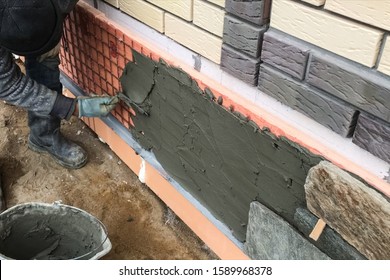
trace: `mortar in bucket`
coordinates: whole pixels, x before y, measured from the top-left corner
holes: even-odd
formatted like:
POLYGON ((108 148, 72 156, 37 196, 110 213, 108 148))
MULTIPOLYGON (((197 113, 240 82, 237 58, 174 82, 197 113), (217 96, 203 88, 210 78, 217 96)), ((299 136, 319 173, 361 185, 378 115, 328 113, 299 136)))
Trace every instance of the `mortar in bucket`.
POLYGON ((38 203, 34 203, 19 204, 8 209, 0 214, 0 259, 18 259, 22 260, 33 259, 45 259, 62 260, 77 259, 86 260, 99 259, 108 253, 112 248, 105 226, 96 218, 83 210, 56 202, 52 204, 38 203))

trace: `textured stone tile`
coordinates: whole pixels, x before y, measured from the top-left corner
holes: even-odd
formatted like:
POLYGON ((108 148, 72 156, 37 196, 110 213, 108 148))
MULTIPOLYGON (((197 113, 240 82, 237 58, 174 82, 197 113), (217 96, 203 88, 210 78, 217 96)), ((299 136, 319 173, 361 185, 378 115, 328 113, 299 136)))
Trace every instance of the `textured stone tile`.
POLYGON ((207 2, 210 2, 221 7, 225 7, 225 0, 207 0, 207 2))
POLYGON ((384 47, 382 55, 380 59, 380 64, 379 62, 378 70, 385 74, 390 76, 390 36, 387 36, 386 39, 385 47, 384 47))
POLYGON ((252 85, 256 85, 258 78, 258 71, 260 63, 260 59, 255 59, 244 54, 232 48, 225 44, 224 43, 222 47, 221 62, 221 68, 227 72, 244 81, 252 85))
POLYGON ((355 132, 353 138, 353 142, 364 149, 368 151, 374 155, 390 163, 390 124, 375 119, 363 113, 359 117, 355 132))
POLYGON ((119 8, 119 0, 103 0, 106 2, 116 7, 117 8, 119 8))
POLYGON ((223 41, 227 44, 242 52, 255 58, 260 56, 262 36, 266 29, 255 25, 250 24, 235 17, 230 16, 226 15, 224 22, 223 41))
POLYGON ((294 216, 295 226, 296 224, 297 229, 303 233, 305 237, 309 239, 312 243, 331 258, 337 260, 353 260, 366 259, 363 255, 347 242, 336 232, 327 225, 317 241, 315 241, 309 237, 310 234, 314 228, 319 218, 316 217, 306 209, 298 208, 294 216))
POLYGON ((308 83, 317 87, 354 105, 359 108, 372 114, 390 123, 390 77, 386 77, 375 72, 368 68, 346 61, 326 52, 313 52, 313 56, 311 61, 307 79, 308 83))
POLYGON ((273 29, 269 29, 264 35, 262 50, 262 56, 261 54, 262 61, 287 73, 295 78, 303 80, 305 74, 308 57, 310 50, 310 46, 299 41, 288 35, 273 29))
POLYGON ((323 161, 316 166, 312 167, 309 171, 305 185, 306 198, 308 209, 318 217, 322 219, 332 228, 336 231, 349 243, 369 259, 390 259, 390 204, 388 198, 363 183, 329 162, 323 161))
POLYGON ((189 48, 203 56, 218 64, 220 63, 221 55, 222 39, 208 32, 196 27, 196 26, 168 13, 165 13, 165 34, 169 37, 178 42, 189 48))
POLYGON ((244 250, 252 259, 265 260, 317 260, 330 259, 316 247, 303 237, 288 223, 279 216, 258 202, 252 202, 250 205, 249 220, 246 241, 244 250))
MULTIPOLYGON (((193 0, 168 1, 164 0, 149 0, 147 1, 171 13, 188 21, 191 21, 193 18, 192 10, 193 8, 193 0)), ((119 0, 121 1, 125 1, 130 2, 135 0, 119 0)))
POLYGON ((384 1, 362 0, 356 1, 334 0, 327 0, 326 3, 325 8, 341 15, 352 18, 357 20, 386 30, 390 30, 390 1, 384 1))
POLYGON ((271 26, 277 29, 303 40, 342 56, 372 68, 375 65, 381 42, 383 38, 384 32, 360 23, 329 13, 307 6, 295 1, 278 0, 274 0, 272 6, 271 26))
POLYGON ((318 6, 324 5, 326 0, 302 0, 300 1, 306 2, 313 5, 318 6))
POLYGON ((355 110, 341 100, 338 100, 329 95, 320 92, 315 89, 297 81, 286 75, 264 64, 260 66, 259 89, 265 93, 275 98, 281 102, 297 110, 310 117, 321 124, 331 129, 337 133, 344 136, 348 136, 350 131, 350 125, 354 117, 355 110))
POLYGON ((164 11, 146 2, 141 0, 137 0, 125 1, 121 0, 119 3, 121 10, 126 13, 144 23, 157 30, 160 32, 164 32, 164 11))
POLYGON ((193 7, 193 23, 198 26, 220 37, 223 37, 223 32, 225 12, 223 8, 216 7, 202 0, 195 0, 193 7))
POLYGON ((252 1, 232 0, 226 0, 226 4, 225 10, 229 13, 258 25, 263 25, 269 21, 269 13, 270 5, 269 0, 252 1))

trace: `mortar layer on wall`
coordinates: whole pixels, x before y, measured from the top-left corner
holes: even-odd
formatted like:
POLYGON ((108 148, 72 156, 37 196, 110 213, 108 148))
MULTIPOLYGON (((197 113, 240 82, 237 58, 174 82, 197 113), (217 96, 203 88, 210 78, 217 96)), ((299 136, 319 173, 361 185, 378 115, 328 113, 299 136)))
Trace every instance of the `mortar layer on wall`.
POLYGON ((320 159, 286 139, 277 138, 266 130, 260 131, 255 124, 236 112, 230 112, 202 92, 194 81, 183 71, 167 66, 164 62, 157 63, 135 52, 133 52, 134 62, 128 63, 121 79, 124 94, 135 101, 142 100, 147 96, 147 100, 137 105, 142 107, 146 102, 149 109, 148 116, 140 113, 133 120, 136 128, 132 131, 143 147, 152 151, 165 170, 203 204, 208 206, 216 217, 221 220, 231 228, 238 239, 245 240, 246 227, 250 201, 257 200, 268 206, 286 219, 292 222, 296 208, 305 205, 304 190, 303 185, 309 168, 317 164, 320 159), (155 82, 150 91, 141 91, 137 83, 150 81, 150 79, 138 79, 134 72, 149 73, 155 82), (137 91, 137 97, 133 96, 137 91))

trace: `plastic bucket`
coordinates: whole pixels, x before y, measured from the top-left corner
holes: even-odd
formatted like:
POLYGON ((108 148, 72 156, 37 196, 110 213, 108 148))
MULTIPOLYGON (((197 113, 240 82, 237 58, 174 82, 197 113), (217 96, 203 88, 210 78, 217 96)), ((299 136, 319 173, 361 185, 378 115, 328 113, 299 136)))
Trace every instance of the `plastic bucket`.
POLYGON ((80 209, 70 206, 61 204, 57 202, 53 204, 39 203, 29 203, 17 205, 8 209, 0 214, 0 259, 18 259, 22 260, 31 259, 51 259, 55 260, 84 259, 98 259, 102 257, 110 251, 112 246, 107 234, 105 226, 96 218, 90 214, 80 209))

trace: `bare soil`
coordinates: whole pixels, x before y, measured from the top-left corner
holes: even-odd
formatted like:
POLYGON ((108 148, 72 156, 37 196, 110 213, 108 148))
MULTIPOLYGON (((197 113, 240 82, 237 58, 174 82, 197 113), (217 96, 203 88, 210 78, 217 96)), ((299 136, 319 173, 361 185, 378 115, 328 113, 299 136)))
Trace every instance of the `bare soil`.
POLYGON ((29 129, 27 125, 27 113, 22 109, 0 102, 0 170, 4 194, 8 208, 17 204, 29 202, 39 202, 52 203, 60 200, 62 203, 83 209, 101 220, 108 230, 110 240, 113 246, 111 251, 102 259, 118 260, 137 259, 153 259, 157 260, 170 259, 218 259, 186 225, 179 219, 175 215, 150 189, 139 181, 137 177, 83 122, 76 118, 62 124, 62 131, 67 137, 83 146, 89 155, 89 161, 86 166, 78 170, 69 170, 60 166, 47 154, 38 154, 28 149, 27 140, 29 129))

